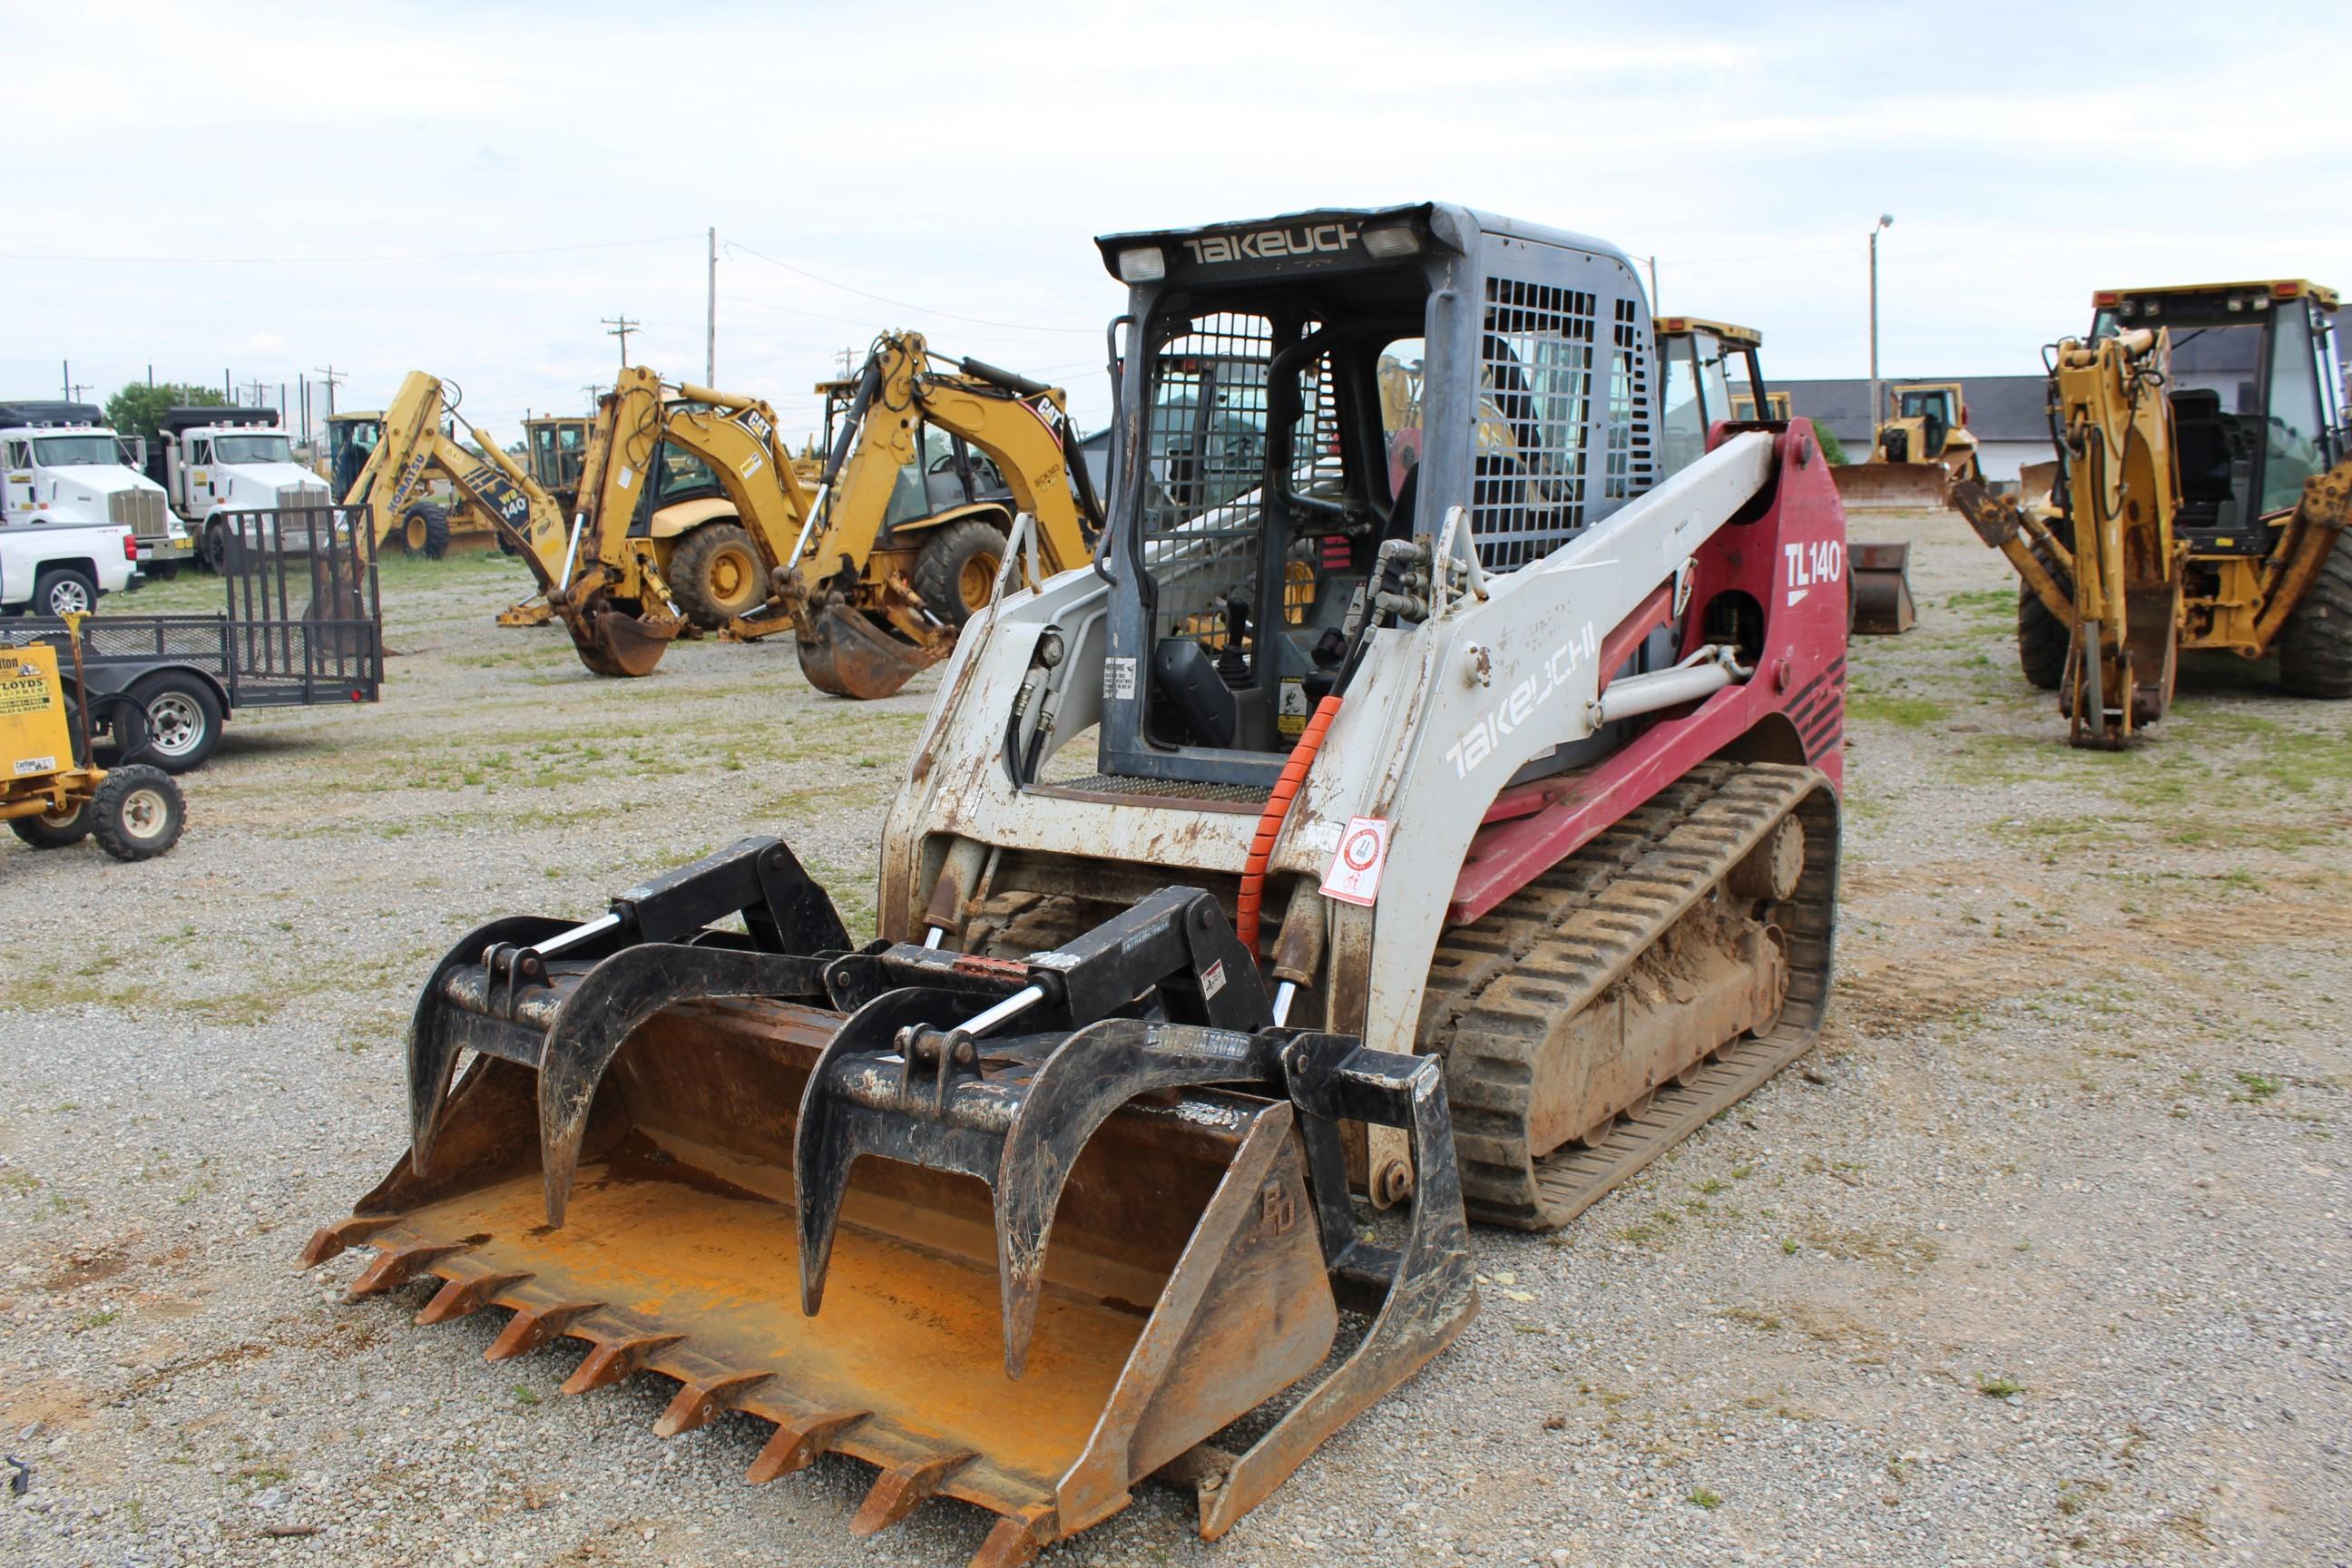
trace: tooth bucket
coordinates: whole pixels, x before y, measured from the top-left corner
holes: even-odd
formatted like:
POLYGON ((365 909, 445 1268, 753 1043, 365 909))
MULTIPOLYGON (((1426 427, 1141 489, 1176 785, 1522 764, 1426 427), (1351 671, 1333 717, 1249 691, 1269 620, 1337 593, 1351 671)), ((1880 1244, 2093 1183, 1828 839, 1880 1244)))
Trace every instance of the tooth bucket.
MULTIPOLYGON (((360 1246, 376 1254, 351 1288, 355 1299, 413 1285, 428 1324, 496 1307, 512 1314, 487 1353, 495 1361, 570 1338, 588 1352, 563 1387, 583 1394, 648 1371, 677 1384, 656 1430, 674 1435, 738 1411, 773 1425, 747 1480, 762 1484, 839 1451, 879 1470, 853 1530, 879 1531, 933 1495, 964 1500, 1003 1516, 975 1563, 1011 1564, 1124 1507, 1136 1483, 1164 1468, 1200 1485, 1203 1534, 1219 1534, 1341 1424, 1450 1342, 1475 1306, 1437 1063, 1367 1052, 1345 1037, 1220 1027, 1180 973, 1150 990, 1172 1016, 1085 1019, 1087 953, 1223 952, 1183 902, 1056 952, 1067 988, 1006 1033, 974 1041, 957 1026, 1006 995, 1024 966, 913 949, 792 955, 629 936, 662 923, 662 888, 615 900, 616 924, 566 947, 555 922, 496 921, 474 965, 454 952, 429 980, 410 1055, 419 1127, 410 1157, 305 1252, 306 1265, 360 1246), (1382 1119, 1409 1131, 1424 1174, 1405 1247, 1390 1252, 1356 1238, 1337 1136, 1339 1116, 1382 1119), (1210 1446, 1220 1431, 1317 1371, 1333 1349, 1340 1292, 1382 1300, 1362 1342, 1243 1454, 1210 1446), (451 1089, 434 1088, 454 1041, 474 1056, 451 1089), (581 1021, 618 1011, 625 1040, 588 1039, 581 1021), (578 1127, 548 1112, 585 1073, 578 1127)), ((741 895, 740 856, 701 872, 735 878, 720 902, 741 895)))
POLYGON ((896 693, 915 675, 952 649, 952 637, 929 650, 898 639, 859 610, 837 605, 826 605, 806 619, 795 645, 802 671, 813 686, 830 694, 862 700, 875 700, 896 693))

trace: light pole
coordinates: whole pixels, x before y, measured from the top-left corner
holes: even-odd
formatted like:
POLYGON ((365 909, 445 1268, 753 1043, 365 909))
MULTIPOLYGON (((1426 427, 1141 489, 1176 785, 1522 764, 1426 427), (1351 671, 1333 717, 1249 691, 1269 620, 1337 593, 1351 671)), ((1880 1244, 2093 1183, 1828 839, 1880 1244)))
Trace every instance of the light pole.
POLYGON ((1882 214, 1869 235, 1869 411, 1867 424, 1873 461, 1876 457, 1876 426, 1879 421, 1881 388, 1878 344, 1878 241, 1880 233, 1890 226, 1894 220, 1891 215, 1882 214))

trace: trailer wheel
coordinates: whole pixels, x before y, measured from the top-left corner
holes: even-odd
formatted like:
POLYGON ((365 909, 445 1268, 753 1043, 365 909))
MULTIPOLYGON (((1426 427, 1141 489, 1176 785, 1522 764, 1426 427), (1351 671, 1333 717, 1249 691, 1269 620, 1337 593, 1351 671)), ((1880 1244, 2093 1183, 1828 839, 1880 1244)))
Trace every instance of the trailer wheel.
POLYGON ((423 555, 429 560, 441 560, 447 552, 450 538, 447 511, 436 502, 419 501, 411 505, 404 514, 402 530, 396 536, 405 552, 423 555))
POLYGON ((51 616, 61 616, 74 613, 87 613, 95 609, 99 595, 97 585, 89 574, 77 568, 53 567, 41 574, 35 593, 35 603, 41 614, 51 616))
POLYGON ((171 776, 153 767, 134 764, 107 773, 88 812, 100 847, 117 860, 134 861, 151 858, 171 849, 182 835, 185 813, 184 796, 171 776))
POLYGON ((2282 687, 2293 695, 2332 700, 2352 699, 2352 531, 2338 533, 2308 593, 2291 613, 2277 641, 2282 687))
POLYGON ((986 522, 968 521, 947 525, 932 532, 920 548, 911 580, 925 606, 952 627, 960 628, 989 602, 1006 547, 1005 534, 986 522))
POLYGON ((8 825, 18 838, 34 849, 47 849, 69 847, 89 837, 93 826, 92 803, 87 800, 64 815, 20 817, 12 819, 8 825))
MULTIPOLYGON (((2021 668, 2031 685, 2044 690, 2057 690, 2063 681, 2070 640, 2068 627, 2050 610, 2031 586, 2020 582, 2017 618, 2017 641, 2021 668)), ((2054 563, 2039 547, 2034 552, 2037 561, 2054 577, 2057 574, 2054 563)))
POLYGON ((217 748, 226 717, 218 696, 205 681, 185 671, 165 670, 146 677, 130 689, 145 713, 146 742, 137 755, 169 773, 184 773, 201 765, 217 748))
POLYGON ((697 527, 679 540, 670 557, 667 576, 680 608, 693 625, 713 631, 756 608, 766 599, 766 572, 747 531, 740 524, 714 521, 697 527))

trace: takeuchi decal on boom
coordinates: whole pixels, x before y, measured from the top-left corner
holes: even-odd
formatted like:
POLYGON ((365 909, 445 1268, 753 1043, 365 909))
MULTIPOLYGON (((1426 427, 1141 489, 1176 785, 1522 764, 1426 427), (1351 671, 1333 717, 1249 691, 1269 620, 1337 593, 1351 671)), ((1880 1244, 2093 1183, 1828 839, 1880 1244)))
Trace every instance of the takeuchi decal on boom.
POLYGON ((1589 622, 1550 653, 1537 670, 1524 678, 1507 693, 1444 753, 1454 765, 1457 778, 1465 778, 1498 749, 1501 742, 1549 700, 1584 666, 1598 657, 1598 641, 1592 624, 1589 622))

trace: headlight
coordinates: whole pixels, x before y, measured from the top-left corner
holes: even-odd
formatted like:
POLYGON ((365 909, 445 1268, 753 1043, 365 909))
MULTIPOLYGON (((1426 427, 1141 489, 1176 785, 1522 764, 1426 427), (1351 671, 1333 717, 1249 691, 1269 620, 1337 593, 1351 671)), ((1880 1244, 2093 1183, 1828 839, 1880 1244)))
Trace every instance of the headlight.
POLYGON ((1139 247, 1121 250, 1117 257, 1117 269, 1121 279, 1131 284, 1158 281, 1165 278, 1165 258, 1158 247, 1139 247))
POLYGON ((1419 236, 1408 226, 1396 225, 1367 229, 1362 234, 1361 238, 1365 252, 1373 257, 1382 258, 1395 258, 1416 254, 1420 247, 1419 236))

